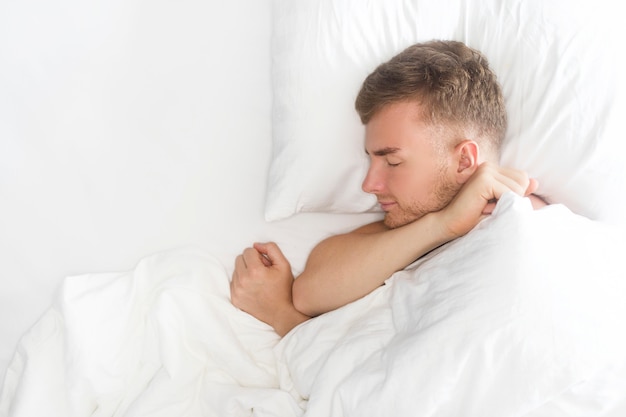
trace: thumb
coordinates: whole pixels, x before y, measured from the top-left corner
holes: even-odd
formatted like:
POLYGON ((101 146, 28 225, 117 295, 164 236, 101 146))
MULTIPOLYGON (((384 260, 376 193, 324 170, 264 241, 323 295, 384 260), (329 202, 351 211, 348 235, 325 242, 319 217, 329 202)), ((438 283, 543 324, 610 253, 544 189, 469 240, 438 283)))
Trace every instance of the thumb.
POLYGON ((525 192, 525 196, 532 194, 538 189, 539 185, 538 181, 534 178, 529 178, 529 183, 528 187, 525 192))

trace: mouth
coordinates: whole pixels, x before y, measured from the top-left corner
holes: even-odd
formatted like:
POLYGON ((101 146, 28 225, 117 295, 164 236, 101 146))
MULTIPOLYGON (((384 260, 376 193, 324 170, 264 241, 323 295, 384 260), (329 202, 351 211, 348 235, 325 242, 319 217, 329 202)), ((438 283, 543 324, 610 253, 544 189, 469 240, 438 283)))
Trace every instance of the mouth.
POLYGON ((383 211, 387 212, 391 210, 391 209, 396 203, 391 201, 387 202, 383 201, 379 201, 379 205, 383 211))

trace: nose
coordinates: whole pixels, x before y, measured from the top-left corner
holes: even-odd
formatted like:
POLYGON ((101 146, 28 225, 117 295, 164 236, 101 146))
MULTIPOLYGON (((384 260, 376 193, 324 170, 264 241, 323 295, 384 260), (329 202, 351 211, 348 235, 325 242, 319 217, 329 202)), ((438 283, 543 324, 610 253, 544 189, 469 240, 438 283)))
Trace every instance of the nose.
POLYGON ((370 166, 364 179, 361 187, 364 192, 373 194, 380 193, 382 186, 382 180, 380 175, 374 167, 375 166, 371 165, 370 166))

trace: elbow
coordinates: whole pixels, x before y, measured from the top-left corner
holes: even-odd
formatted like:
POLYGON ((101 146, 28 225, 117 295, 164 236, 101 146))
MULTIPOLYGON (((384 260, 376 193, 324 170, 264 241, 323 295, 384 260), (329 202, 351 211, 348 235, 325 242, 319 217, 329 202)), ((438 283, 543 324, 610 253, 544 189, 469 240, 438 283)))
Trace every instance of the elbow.
POLYGON ((292 301, 295 309, 304 314, 310 317, 313 317, 317 315, 315 310, 311 302, 311 294, 305 287, 305 282, 299 276, 294 282, 292 288, 292 301))

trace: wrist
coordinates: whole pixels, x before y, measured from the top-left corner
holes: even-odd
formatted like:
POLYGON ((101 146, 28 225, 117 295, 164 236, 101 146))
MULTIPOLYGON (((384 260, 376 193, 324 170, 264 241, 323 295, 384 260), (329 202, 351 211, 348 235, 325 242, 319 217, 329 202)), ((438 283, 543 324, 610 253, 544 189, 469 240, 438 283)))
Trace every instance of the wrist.
POLYGON ((295 327, 311 318, 297 310, 292 304, 291 306, 287 306, 279 311, 277 311, 274 322, 273 321, 272 326, 276 332, 282 337, 291 331, 295 327))
POLYGON ((424 216, 429 225, 428 229, 431 235, 436 242, 436 246, 446 243, 460 236, 456 233, 450 225, 452 225, 445 208, 439 211, 429 213, 424 216))

